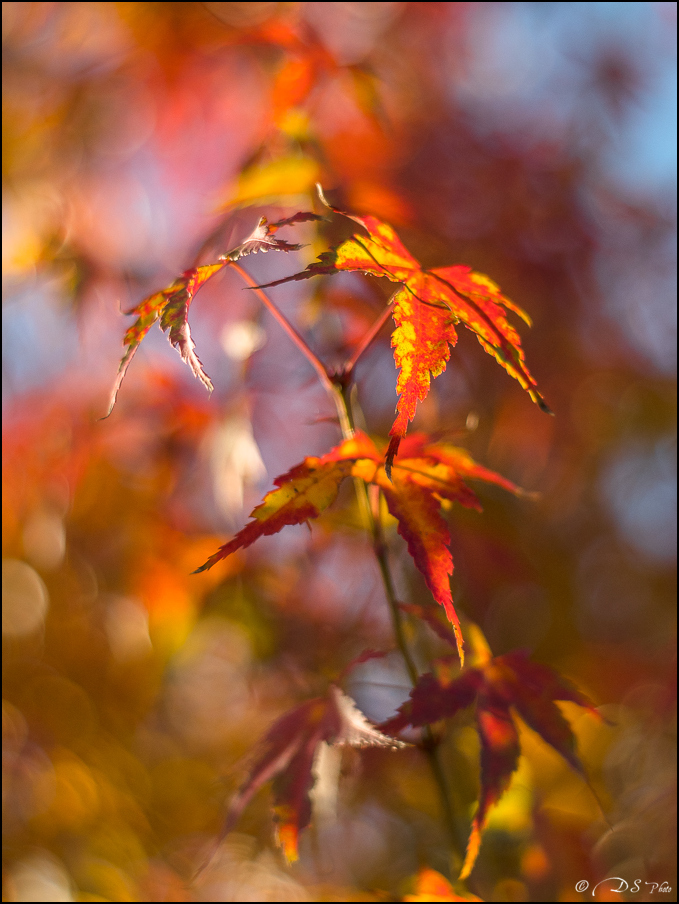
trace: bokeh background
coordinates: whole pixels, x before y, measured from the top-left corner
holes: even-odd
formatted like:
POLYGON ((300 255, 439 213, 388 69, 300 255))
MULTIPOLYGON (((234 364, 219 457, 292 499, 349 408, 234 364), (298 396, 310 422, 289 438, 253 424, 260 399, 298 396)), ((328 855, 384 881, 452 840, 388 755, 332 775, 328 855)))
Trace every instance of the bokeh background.
MULTIPOLYGON (((344 759, 336 819, 322 819, 304 835, 299 863, 288 869, 273 842, 269 789, 259 793, 208 869, 192 882, 193 872, 220 829, 225 804, 244 776, 248 753, 276 716, 326 687, 364 647, 392 648, 388 614, 370 545, 352 526, 350 493, 309 531, 292 527, 196 577, 189 573, 244 523, 276 474, 339 441, 333 408, 311 368, 233 272, 223 272, 202 289, 192 309, 192 337, 216 388, 210 399, 156 327, 148 335, 130 368, 112 416, 102 422, 131 307, 196 261, 205 262, 241 241, 263 212, 273 218, 313 207, 316 179, 346 208, 386 219, 425 266, 465 263, 487 274, 534 319, 523 332, 528 362, 556 416, 546 417, 467 333, 415 418, 418 427, 464 445, 478 460, 541 496, 532 502, 482 490, 485 513, 452 512, 453 597, 498 654, 521 646, 570 677, 600 705, 608 726, 565 706, 609 824, 586 785, 527 728, 519 773, 491 820, 469 887, 488 901, 584 900, 598 881, 616 875, 641 891, 619 895, 601 885, 596 899, 656 900, 655 882, 676 887, 675 666, 676 470, 676 5, 672 3, 3 3, 3 741, 4 901, 399 900, 423 865, 450 875, 449 847, 433 785, 419 751, 371 751, 344 759)), ((378 314, 390 289, 354 274, 270 291, 324 361, 341 364, 378 314)), ((386 328, 358 366, 358 401, 367 430, 386 438, 395 406, 395 371, 386 328)), ((462 841, 477 797, 478 744, 468 712, 448 727, 444 750, 462 841)), ((407 681, 395 653, 355 669, 344 686, 370 718, 384 720, 407 695, 407 681)), ((262 282, 300 269, 344 227, 299 228, 308 247, 297 254, 247 258, 246 269, 262 282)), ((427 599, 394 531, 389 538, 400 594, 413 603, 427 599)), ((447 652, 422 629, 411 636, 422 662, 447 652)))

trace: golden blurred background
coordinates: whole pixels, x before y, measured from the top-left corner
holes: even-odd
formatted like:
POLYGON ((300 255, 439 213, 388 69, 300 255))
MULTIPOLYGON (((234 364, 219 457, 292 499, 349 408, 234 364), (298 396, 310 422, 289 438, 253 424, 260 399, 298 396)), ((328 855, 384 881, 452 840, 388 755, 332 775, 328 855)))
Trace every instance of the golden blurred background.
MULTIPOLYGON (((521 646, 572 679, 598 703, 610 726, 564 705, 609 825, 585 783, 527 728, 520 768, 490 821, 469 887, 485 901, 584 901, 606 876, 642 882, 638 894, 599 887, 597 900, 657 900, 653 882, 676 886, 675 674, 676 486, 676 173, 676 4, 664 3, 7 3, 3 4, 3 901, 240 901, 399 900, 413 890, 417 869, 429 866, 453 878, 436 792, 418 750, 370 750, 344 759, 336 819, 319 819, 303 836, 300 861, 288 868, 273 841, 269 789, 260 792, 205 872, 193 874, 220 830, 226 803, 243 778, 252 746, 282 712, 324 689, 362 649, 393 647, 388 611, 370 545, 352 526, 349 495, 312 528, 289 528, 197 576, 190 573, 244 522, 275 476, 340 439, 332 406, 310 367, 234 273, 224 272, 204 287, 191 310, 192 335, 215 389, 210 399, 157 330, 152 329, 132 364, 111 418, 101 421, 120 357, 127 310, 188 267, 238 244, 264 212, 270 219, 313 207, 316 180, 344 207, 388 220, 425 267, 463 263, 491 276, 535 321, 524 339, 527 361, 557 417, 548 419, 466 334, 413 423, 467 447, 477 460, 540 495, 533 503, 483 490, 484 514, 455 510, 451 519, 455 604, 481 627, 495 655, 521 646)), ((383 307, 389 289, 350 274, 270 291, 324 361, 340 365, 383 307)), ((449 724, 443 749, 461 841, 466 837, 478 792, 478 741, 469 712, 449 724)), ((358 400, 367 430, 385 438, 394 415, 396 374, 386 329, 357 368, 358 400)), ((385 720, 408 694, 407 677, 395 653, 356 668, 345 687, 370 719, 385 720)), ((338 236, 330 226, 323 241, 305 224, 301 253, 247 259, 246 267, 260 283, 297 271, 338 236)), ((395 533, 389 537, 400 595, 415 604, 428 594, 395 533)), ((411 637, 423 664, 447 650, 424 630, 411 637)))

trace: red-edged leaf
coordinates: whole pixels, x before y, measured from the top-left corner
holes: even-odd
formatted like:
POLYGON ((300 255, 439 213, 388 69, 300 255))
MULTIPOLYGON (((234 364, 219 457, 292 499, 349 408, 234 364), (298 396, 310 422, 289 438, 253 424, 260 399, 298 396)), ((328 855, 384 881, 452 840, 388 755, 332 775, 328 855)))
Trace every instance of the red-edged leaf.
POLYGON ((333 684, 325 696, 310 700, 281 717, 271 728, 260 745, 260 752, 250 770, 247 778, 231 802, 221 837, 233 829, 249 801, 268 780, 274 779, 273 793, 278 839, 289 862, 297 859, 298 839, 301 832, 311 821, 311 804, 310 793, 314 784, 314 762, 322 742, 333 745, 358 747, 373 746, 396 748, 404 746, 403 743, 385 735, 368 722, 349 697, 333 684))
POLYGON ((193 573, 198 573, 210 568, 217 562, 239 549, 249 546, 259 537, 279 532, 284 526, 303 523, 320 515, 336 498, 342 481, 351 474, 357 461, 364 459, 380 460, 376 449, 365 434, 357 434, 354 438, 347 440, 321 458, 309 457, 285 474, 274 479, 277 488, 266 495, 263 502, 250 513, 253 520, 230 541, 224 545, 199 568, 193 573))
POLYGON ((280 227, 309 220, 324 219, 314 213, 300 212, 270 225, 263 216, 252 232, 242 243, 220 257, 217 262, 187 270, 167 288, 146 298, 128 313, 137 315, 137 321, 126 331, 123 342, 127 349, 121 361, 113 388, 106 417, 110 416, 116 401, 117 395, 129 365, 139 345, 153 324, 159 319, 161 328, 169 333, 169 341, 180 353, 182 358, 211 393, 213 386, 196 353, 188 322, 189 307, 195 295, 205 282, 225 266, 249 254, 274 250, 289 252, 300 249, 302 245, 294 244, 275 238, 274 234, 280 227))
POLYGON ((313 276, 341 271, 359 271, 404 284, 393 300, 396 328, 392 336, 395 360, 399 370, 397 416, 390 432, 392 439, 387 453, 388 471, 409 423, 413 419, 417 403, 427 396, 431 379, 442 373, 449 358, 449 347, 457 342, 456 324, 461 323, 475 333, 482 347, 497 360, 543 410, 549 411, 527 366, 519 335, 506 319, 506 311, 511 311, 530 324, 527 314, 502 294, 493 281, 463 265, 427 270, 406 250, 391 226, 371 216, 361 217, 351 215, 327 204, 319 188, 322 201, 335 212, 351 218, 365 229, 367 236, 357 234, 334 249, 321 255, 303 271, 265 285, 264 288, 313 276))
POLYGON ((396 325, 391 341, 396 365, 399 370, 396 389, 399 396, 396 418, 390 432, 392 437, 387 454, 388 473, 401 441, 406 433, 408 424, 415 416, 417 402, 425 399, 429 391, 431 379, 440 375, 445 369, 450 356, 449 346, 457 344, 457 335, 450 313, 446 308, 422 303, 419 298, 426 296, 426 286, 422 277, 415 272, 405 288, 398 292, 393 300, 393 315, 396 325))
POLYGON ((450 537, 447 525, 441 514, 441 501, 458 502, 466 507, 480 510, 481 506, 474 492, 463 482, 463 478, 475 478, 494 483, 516 493, 521 492, 518 487, 491 471, 476 464, 464 450, 449 446, 426 446, 422 437, 414 437, 393 468, 390 481, 385 469, 378 471, 375 479, 382 488, 390 513, 398 520, 398 531, 407 542, 409 551, 435 599, 443 607, 454 630, 460 659, 464 661, 462 634, 453 603, 450 587, 450 577, 453 571, 453 562, 449 547, 450 537), (405 453, 415 453, 415 458, 405 453))
POLYGON ((470 873, 475 863, 487 814, 508 787, 520 756, 519 737, 512 713, 512 708, 581 775, 585 774, 576 752, 576 743, 572 730, 555 704, 556 700, 567 700, 578 704, 599 715, 591 702, 568 682, 547 666, 530 662, 525 652, 519 651, 491 659, 484 665, 466 670, 454 679, 446 664, 435 673, 428 673, 420 677, 408 700, 399 709, 396 715, 380 726, 382 731, 395 734, 407 726, 420 727, 454 715, 476 699, 477 725, 481 742, 481 789, 478 809, 473 821, 467 850, 460 878, 465 879, 470 873))
POLYGON ((116 379, 112 391, 106 418, 110 415, 114 407, 118 392, 130 363, 139 345, 153 324, 160 318, 163 330, 170 330, 170 340, 196 375, 211 392, 213 387, 194 351, 194 347, 187 320, 189 306, 195 293, 208 279, 225 266, 224 262, 188 270, 169 287, 146 298, 129 313, 137 315, 137 321, 126 331, 123 342, 127 350, 121 361, 116 379))
POLYGON ((276 533, 286 525, 302 523, 318 516, 337 496, 341 482, 350 474, 382 488, 390 512, 397 520, 399 533, 406 541, 410 554, 436 600, 444 609, 453 628, 461 663, 464 659, 462 632, 454 607, 450 587, 453 562, 449 547, 450 537, 447 525, 441 514, 443 501, 456 502, 479 511, 481 507, 475 494, 464 482, 463 478, 473 478, 496 484, 515 493, 522 492, 515 485, 491 471, 476 464, 465 451, 451 446, 427 445, 423 437, 413 435, 404 447, 405 454, 400 457, 389 480, 376 447, 366 435, 359 432, 321 458, 310 457, 274 481, 276 487, 252 513, 252 521, 194 572, 204 571, 238 549, 246 547, 262 536, 276 533))
MULTIPOLYGON (((525 490, 493 471, 475 462, 466 450, 444 443, 428 444, 426 435, 417 433, 406 438, 401 445, 400 457, 404 459, 425 458, 432 462, 436 462, 446 467, 446 471, 432 472, 432 478, 437 476, 449 483, 454 483, 456 477, 460 488, 460 495, 466 489, 462 481, 466 479, 475 479, 496 485, 518 496, 525 495, 525 490)), ((470 508, 479 508, 477 500, 470 504, 464 503, 461 497, 450 501, 458 501, 470 508)), ((403 470, 409 467, 405 462, 399 462, 403 470)))
POLYGON ((398 532, 406 540, 409 552, 425 580, 436 601, 443 606, 454 630, 461 661, 464 657, 462 636, 458 618, 453 605, 450 587, 450 577, 453 571, 453 562, 449 547, 450 537, 447 525, 440 513, 440 500, 432 493, 431 488, 421 486, 415 481, 401 475, 399 468, 393 475, 393 485, 386 479, 382 488, 390 513, 398 520, 398 532))
POLYGON ((459 895, 445 877, 433 869, 425 868, 420 871, 418 875, 414 894, 404 896, 402 900, 406 902, 478 902, 483 900, 468 892, 459 895))

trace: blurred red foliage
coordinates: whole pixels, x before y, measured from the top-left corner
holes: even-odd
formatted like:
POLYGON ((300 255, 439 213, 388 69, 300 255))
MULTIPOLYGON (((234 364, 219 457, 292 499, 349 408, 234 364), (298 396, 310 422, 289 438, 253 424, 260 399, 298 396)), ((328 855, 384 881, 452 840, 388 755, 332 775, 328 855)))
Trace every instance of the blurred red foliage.
MULTIPOLYGON (((429 269, 457 262, 492 276, 535 322, 524 343, 529 364, 557 417, 546 417, 463 335, 413 425, 468 447, 474 458, 541 496, 533 504, 489 492, 483 515, 459 509, 450 524, 456 561, 452 595, 499 655, 521 646, 576 680, 615 725, 596 727, 563 705, 613 833, 579 780, 522 725, 519 772, 489 820, 471 887, 485 900, 576 900, 575 883, 615 876, 676 886, 674 794, 675 469, 674 185, 641 174, 644 112, 663 101, 666 72, 674 68, 670 4, 616 4, 368 3, 178 3, 90 4, 6 3, 4 7, 4 136, 3 730, 4 900, 372 900, 428 893, 413 878, 424 864, 456 879, 435 793, 417 750, 375 751, 344 761, 336 818, 318 820, 291 871, 271 846, 265 792, 255 798, 207 871, 192 884, 192 874, 221 827, 224 802, 247 774, 241 760, 281 713, 320 693, 361 648, 391 648, 391 631, 376 564, 356 532, 347 495, 312 530, 293 526, 195 577, 188 574, 242 524, 275 475, 338 444, 334 412, 312 370, 232 273, 215 275, 192 308, 192 333, 215 387, 211 400, 154 327, 138 354, 112 418, 101 422, 128 322, 120 315, 182 272, 243 241, 258 221, 312 208, 315 181, 333 189, 340 207, 391 221, 411 253, 429 269)), ((345 273, 329 284, 282 287, 275 298, 324 361, 340 360, 386 301, 382 284, 345 273)), ((478 741, 469 717, 457 716, 439 750, 450 782, 459 842, 463 846, 477 798, 478 741)), ((357 366, 358 402, 370 433, 387 437, 396 403, 394 366, 386 329, 357 366)), ((407 679, 394 656, 357 666, 347 688, 368 717, 385 720, 407 696, 407 679)), ((335 222, 321 244, 309 225, 295 262, 260 256, 247 265, 259 283, 280 279, 347 237, 335 222)), ((403 601, 426 607, 431 597, 391 527, 387 536, 403 601)), ((408 626, 423 662, 449 651, 434 632, 408 626)))

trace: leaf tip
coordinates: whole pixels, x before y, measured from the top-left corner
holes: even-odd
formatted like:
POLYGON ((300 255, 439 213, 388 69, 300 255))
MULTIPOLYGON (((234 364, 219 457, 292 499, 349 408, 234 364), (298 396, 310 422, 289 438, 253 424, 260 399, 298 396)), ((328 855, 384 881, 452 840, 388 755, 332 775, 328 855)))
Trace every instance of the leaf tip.
POLYGON ((476 861, 480 847, 481 841, 481 827, 475 819, 468 843, 463 866, 459 876, 459 881, 465 881, 471 873, 476 861))
POLYGON ((534 400, 542 412, 555 417, 555 413, 546 402, 542 396, 538 393, 534 393, 534 400))
POLYGON ((401 440, 400 436, 396 435, 391 438, 385 458, 385 471, 389 480, 393 483, 391 474, 394 460, 399 448, 401 440))
POLYGON ((319 181, 315 185, 320 200, 323 205, 330 209, 334 209, 332 207, 325 197, 323 189, 319 181))
POLYGON ((210 569, 213 563, 209 560, 189 574, 193 575, 198 574, 210 569))

